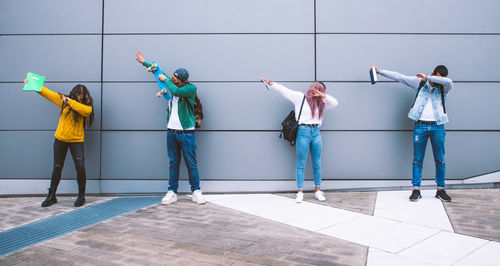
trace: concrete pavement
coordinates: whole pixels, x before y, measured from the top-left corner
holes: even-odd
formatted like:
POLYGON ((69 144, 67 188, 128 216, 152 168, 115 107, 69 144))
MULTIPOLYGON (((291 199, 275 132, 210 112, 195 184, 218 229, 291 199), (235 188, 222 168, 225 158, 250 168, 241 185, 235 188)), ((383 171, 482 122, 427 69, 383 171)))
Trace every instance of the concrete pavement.
MULTIPOLYGON (((433 197, 434 191, 424 191, 424 198, 416 204, 408 201, 409 191, 359 192, 326 192, 327 202, 318 203, 310 193, 306 193, 305 202, 298 204, 293 201, 293 194, 270 194, 206 195, 208 203, 204 205, 196 205, 186 196, 181 196, 179 202, 168 206, 157 204, 67 234, 0 257, 0 265, 241 265, 461 265, 499 265, 500 237, 500 189, 448 190, 454 202, 444 204, 433 197)), ((58 197, 59 203, 47 208, 39 208, 42 197, 26 198, 0 198, 0 230, 5 230, 73 210, 71 197, 58 197)), ((87 197, 92 205, 112 199, 112 197, 87 197)))

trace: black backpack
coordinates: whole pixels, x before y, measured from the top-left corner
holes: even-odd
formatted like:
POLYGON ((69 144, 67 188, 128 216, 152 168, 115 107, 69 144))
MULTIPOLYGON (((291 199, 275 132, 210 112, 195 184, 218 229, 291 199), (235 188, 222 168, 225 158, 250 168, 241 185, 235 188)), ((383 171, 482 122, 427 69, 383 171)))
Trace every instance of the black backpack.
MULTIPOLYGON (((293 109, 286 117, 281 124, 282 126, 281 135, 280 133, 280 138, 284 138, 285 140, 289 141, 291 146, 295 146, 296 142, 297 133, 298 127, 299 125, 297 120, 295 120, 295 112, 293 109)), ((304 97, 301 106, 298 118, 300 122, 300 118, 305 99, 305 95, 304 97)))

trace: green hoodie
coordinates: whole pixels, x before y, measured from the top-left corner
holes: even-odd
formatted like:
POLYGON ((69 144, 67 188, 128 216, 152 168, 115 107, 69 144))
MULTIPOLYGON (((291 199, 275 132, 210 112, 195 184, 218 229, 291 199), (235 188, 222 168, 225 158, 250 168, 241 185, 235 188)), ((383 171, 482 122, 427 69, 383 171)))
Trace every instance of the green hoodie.
MULTIPOLYGON (((195 119, 194 106, 196 95, 196 91, 197 89, 195 85, 188 83, 182 87, 177 87, 172 81, 170 77, 162 72, 167 78, 163 81, 172 95, 179 97, 178 106, 178 111, 179 119, 184 130, 185 128, 195 127, 195 119)), ((170 115, 170 107, 167 111, 167 126, 169 121, 170 115)), ((152 65, 146 61, 142 64, 148 68, 152 65)))

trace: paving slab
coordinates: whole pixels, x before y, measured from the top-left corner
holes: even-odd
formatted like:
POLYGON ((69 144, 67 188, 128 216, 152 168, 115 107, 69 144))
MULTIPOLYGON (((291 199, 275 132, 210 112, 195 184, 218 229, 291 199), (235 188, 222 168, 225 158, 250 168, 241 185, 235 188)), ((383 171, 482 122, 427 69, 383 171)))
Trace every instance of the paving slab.
POLYGON ((421 190, 422 198, 416 202, 409 201, 409 197, 412 191, 382 191, 377 193, 376 204, 374 214, 375 216, 432 228, 445 231, 453 232, 453 228, 449 220, 446 212, 441 201, 435 197, 435 190, 421 190))

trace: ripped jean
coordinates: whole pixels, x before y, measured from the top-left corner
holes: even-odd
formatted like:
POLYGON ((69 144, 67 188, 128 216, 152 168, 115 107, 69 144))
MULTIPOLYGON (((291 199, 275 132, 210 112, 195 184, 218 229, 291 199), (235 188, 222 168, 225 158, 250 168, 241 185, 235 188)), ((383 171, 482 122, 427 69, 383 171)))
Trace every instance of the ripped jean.
POLYGON ((55 139, 54 144, 54 166, 52 174, 51 183, 51 188, 56 190, 58 186, 61 179, 61 174, 64 164, 68 148, 70 149, 76 170, 77 174, 77 180, 79 192, 85 192, 86 182, 86 173, 84 161, 84 142, 65 142, 55 139))
POLYGON ((445 141, 445 130, 444 125, 439 125, 435 124, 431 125, 426 125, 415 122, 413 139, 414 151, 414 155, 412 171, 413 176, 412 179, 412 183, 415 188, 420 188, 421 184, 423 163, 428 139, 430 136, 435 163, 435 178, 438 188, 445 188, 445 158, 444 160, 445 149, 444 145, 445 141))

